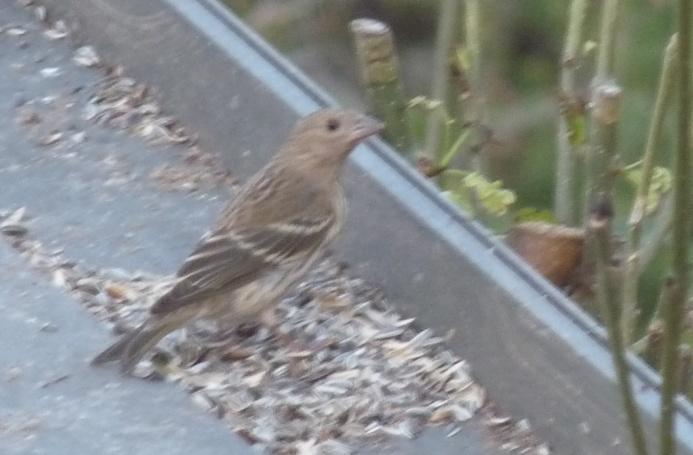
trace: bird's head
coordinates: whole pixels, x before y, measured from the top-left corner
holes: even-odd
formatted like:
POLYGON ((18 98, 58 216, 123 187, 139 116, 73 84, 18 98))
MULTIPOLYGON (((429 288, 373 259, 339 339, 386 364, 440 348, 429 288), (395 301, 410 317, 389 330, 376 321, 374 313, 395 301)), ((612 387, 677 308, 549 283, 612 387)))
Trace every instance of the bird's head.
POLYGON ((307 116, 299 121, 294 128, 291 134, 286 147, 283 151, 284 156, 292 161, 301 162, 308 167, 326 167, 334 172, 338 172, 349 153, 364 139, 383 130, 383 124, 367 116, 354 111, 335 109, 323 109, 307 116))

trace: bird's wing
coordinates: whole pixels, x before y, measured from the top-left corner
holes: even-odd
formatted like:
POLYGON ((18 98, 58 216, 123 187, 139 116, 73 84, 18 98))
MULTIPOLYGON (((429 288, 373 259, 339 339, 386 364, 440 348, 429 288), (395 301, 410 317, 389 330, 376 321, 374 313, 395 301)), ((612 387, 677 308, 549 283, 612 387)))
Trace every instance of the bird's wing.
POLYGON ((179 281, 170 291, 155 303, 151 309, 152 314, 165 314, 186 305, 214 295, 231 291, 251 282, 267 272, 295 259, 299 260, 315 251, 327 237, 335 220, 333 216, 309 217, 304 214, 288 221, 273 223, 231 231, 219 230, 202 239, 178 272, 179 281))

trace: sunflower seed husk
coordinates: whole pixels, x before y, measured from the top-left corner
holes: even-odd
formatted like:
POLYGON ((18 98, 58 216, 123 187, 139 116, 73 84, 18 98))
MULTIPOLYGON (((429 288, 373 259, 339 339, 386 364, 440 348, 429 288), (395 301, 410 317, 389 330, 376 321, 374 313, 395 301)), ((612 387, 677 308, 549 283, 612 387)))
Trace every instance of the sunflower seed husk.
POLYGON ((19 223, 10 223, 4 222, 0 227, 0 232, 6 235, 11 236, 20 236, 25 235, 28 231, 27 227, 23 224, 19 223))
POLYGON ((41 76, 45 77, 46 78, 52 78, 60 76, 63 72, 60 67, 45 67, 47 68, 42 68, 40 71, 41 76))
POLYGON ((75 52, 73 57, 73 61, 77 64, 81 66, 88 67, 98 66, 100 63, 100 59, 96 51, 93 46, 87 46, 78 47, 75 52))
POLYGON ((41 22, 45 22, 47 18, 47 11, 45 6, 38 6, 34 8, 34 14, 36 18, 37 19, 41 22))
POLYGON ((27 29, 23 27, 19 26, 9 26, 5 28, 4 29, 4 33, 9 36, 15 36, 13 37, 21 36, 25 35, 27 33, 27 29))
POLYGON ((0 232, 6 235, 11 236, 22 236, 28 233, 28 229, 23 220, 26 211, 25 207, 21 207, 13 212, 3 220, 0 224, 0 232))
POLYGON ((69 31, 64 21, 60 20, 54 22, 51 27, 44 31, 44 35, 51 40, 57 40, 65 38, 69 35, 69 31))
POLYGON ((59 131, 53 131, 42 138, 39 143, 44 146, 49 146, 54 144, 61 140, 62 136, 63 138, 63 133, 59 131))

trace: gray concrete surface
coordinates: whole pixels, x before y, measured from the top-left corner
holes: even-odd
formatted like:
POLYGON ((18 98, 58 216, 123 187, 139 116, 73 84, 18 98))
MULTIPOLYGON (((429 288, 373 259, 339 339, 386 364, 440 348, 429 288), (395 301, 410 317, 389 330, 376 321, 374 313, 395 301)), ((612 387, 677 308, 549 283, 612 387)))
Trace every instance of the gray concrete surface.
POLYGON ((212 416, 198 410, 175 385, 122 378, 112 370, 89 368, 87 361, 97 347, 105 345, 110 340, 104 329, 68 297, 46 282, 44 277, 29 270, 24 260, 3 242, 0 246, 0 325, 0 450, 4 455, 75 454, 190 454, 251 453, 250 449, 212 416))

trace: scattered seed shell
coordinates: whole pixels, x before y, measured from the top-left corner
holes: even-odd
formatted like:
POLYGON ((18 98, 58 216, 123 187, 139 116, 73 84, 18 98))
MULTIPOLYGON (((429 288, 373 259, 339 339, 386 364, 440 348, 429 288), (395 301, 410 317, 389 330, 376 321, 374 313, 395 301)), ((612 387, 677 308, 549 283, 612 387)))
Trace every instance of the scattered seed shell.
POLYGON ((98 66, 100 63, 100 59, 96 51, 93 46, 83 46, 76 49, 73 57, 73 61, 77 64, 81 66, 88 67, 98 66))
POLYGON ((39 143, 44 146, 49 146, 54 144, 61 140, 62 136, 63 138, 63 133, 59 131, 53 131, 42 138, 39 143))
POLYGON ((21 207, 8 216, 7 218, 0 223, 0 232, 6 235, 11 236, 22 236, 28 233, 28 229, 23 220, 26 211, 25 207, 21 207))
POLYGON ((44 35, 51 40, 57 40, 65 38, 69 35, 69 31, 64 21, 60 20, 54 22, 51 27, 44 31, 44 35))
POLYGON ((26 35, 27 31, 26 29, 20 26, 11 26, 4 29, 4 33, 9 36, 16 36, 14 37, 26 35))
POLYGON ((40 70, 40 74, 45 78, 52 78, 60 76, 63 72, 60 67, 47 67, 40 70))
POLYGON ((37 19, 41 22, 45 22, 47 18, 47 11, 45 7, 46 6, 38 6, 34 8, 34 14, 37 19))

